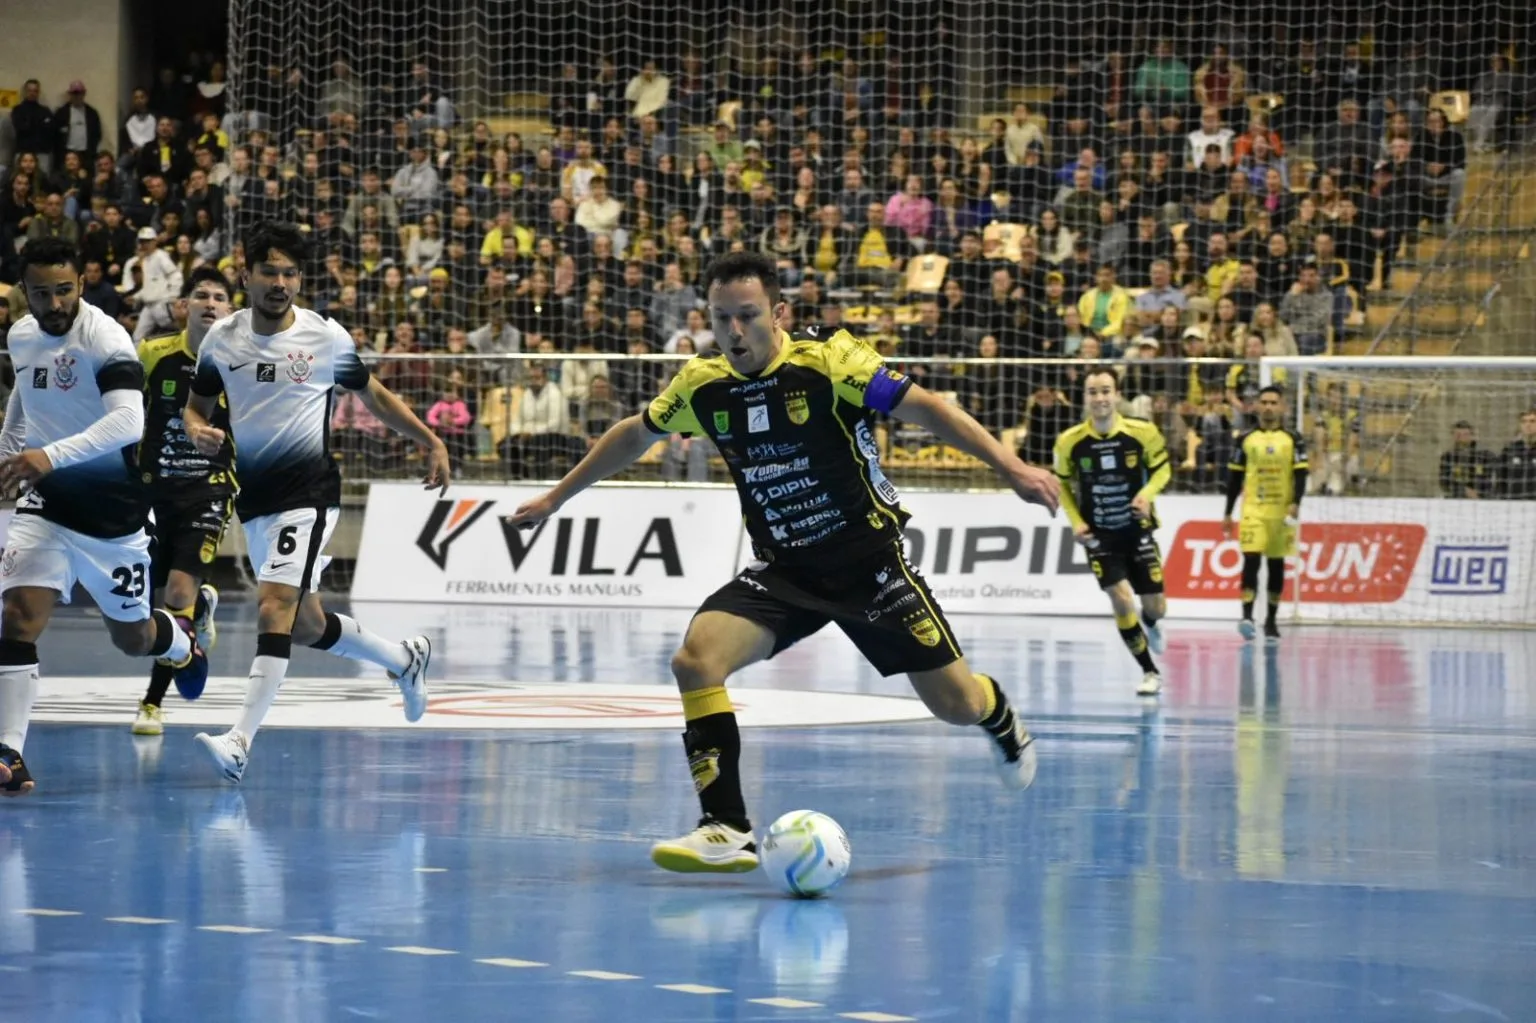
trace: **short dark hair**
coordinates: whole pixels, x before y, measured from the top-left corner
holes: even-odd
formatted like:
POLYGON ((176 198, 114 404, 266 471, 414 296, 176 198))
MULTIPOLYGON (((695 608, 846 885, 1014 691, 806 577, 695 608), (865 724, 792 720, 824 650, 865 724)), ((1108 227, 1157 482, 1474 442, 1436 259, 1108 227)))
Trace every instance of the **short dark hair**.
POLYGON ((1285 397, 1285 392, 1283 388, 1277 385, 1272 384, 1264 387, 1258 392, 1260 396, 1267 394, 1273 394, 1279 399, 1283 401, 1285 397))
POLYGON ((26 243, 21 253, 21 268, 23 275, 30 266, 49 267, 71 265, 77 274, 82 271, 81 255, 74 244, 61 238, 44 237, 31 240, 26 243))
POLYGON ((206 283, 217 286, 223 289, 227 296, 232 297, 233 290, 224 274, 214 267, 209 265, 204 265, 195 268, 185 281, 181 293, 182 298, 188 298, 200 283, 206 283))
POLYGON ((777 305, 782 300, 777 267, 772 259, 760 253, 747 251, 729 253, 712 263, 706 272, 703 284, 706 292, 715 284, 727 284, 749 279, 758 279, 762 285, 771 305, 777 305))
POLYGON ((1108 376, 1118 392, 1120 380, 1118 373, 1112 366, 1105 364, 1099 364, 1093 366, 1086 371, 1083 377, 1083 385, 1085 392, 1091 378, 1098 376, 1108 376))
POLYGON ((302 267, 308 259, 308 243, 303 233, 296 225, 277 222, 262 222, 252 229, 246 238, 244 247, 247 264, 253 264, 267 260, 274 251, 287 256, 302 267))

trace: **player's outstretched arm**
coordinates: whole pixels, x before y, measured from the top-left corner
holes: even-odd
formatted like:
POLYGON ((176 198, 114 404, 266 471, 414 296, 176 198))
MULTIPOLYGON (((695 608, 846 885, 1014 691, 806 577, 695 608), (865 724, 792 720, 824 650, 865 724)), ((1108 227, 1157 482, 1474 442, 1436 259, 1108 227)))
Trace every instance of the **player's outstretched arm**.
POLYGON ((425 488, 437 488, 440 494, 446 492, 451 479, 451 462, 445 442, 419 419, 407 404, 374 377, 370 376, 366 387, 358 392, 363 402, 378 419, 395 432, 427 448, 429 453, 428 471, 423 481, 425 488))
POLYGON ((1026 465, 966 412, 945 402, 929 391, 913 383, 892 413, 898 419, 926 428, 946 443, 979 459, 988 465, 1025 501, 1043 506, 1054 513, 1059 505, 1061 487, 1056 475, 1051 471, 1026 465))
POLYGON ((570 499, 585 489, 623 470, 644 454, 659 438, 645 423, 642 415, 633 415, 614 424, 594 445, 580 462, 576 465, 549 491, 521 505, 509 520, 514 526, 531 525, 551 516, 570 499))

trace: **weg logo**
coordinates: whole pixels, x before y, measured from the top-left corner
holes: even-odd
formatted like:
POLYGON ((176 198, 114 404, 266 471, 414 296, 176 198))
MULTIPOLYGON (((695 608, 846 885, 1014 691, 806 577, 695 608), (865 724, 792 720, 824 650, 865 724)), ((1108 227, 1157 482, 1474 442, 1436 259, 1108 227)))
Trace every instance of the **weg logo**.
POLYGON ((1483 544, 1438 544, 1434 549, 1429 593, 1434 595, 1503 595, 1506 591, 1509 562, 1509 549, 1507 545, 1483 544))

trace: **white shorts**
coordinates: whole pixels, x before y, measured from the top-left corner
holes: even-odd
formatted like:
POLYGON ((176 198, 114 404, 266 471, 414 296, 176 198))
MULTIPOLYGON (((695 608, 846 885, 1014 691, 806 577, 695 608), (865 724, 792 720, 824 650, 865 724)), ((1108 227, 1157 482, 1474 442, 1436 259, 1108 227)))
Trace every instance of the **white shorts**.
POLYGON ((60 603, 69 604, 76 581, 87 591, 105 617, 120 622, 141 622, 151 617, 150 566, 150 540, 146 531, 111 539, 95 538, 61 526, 35 514, 16 514, 10 521, 3 554, 0 558, 0 593, 18 587, 34 587, 54 590, 60 594, 60 603))
POLYGON ((320 509, 311 507, 293 509, 243 522, 249 562, 259 582, 268 582, 291 586, 307 593, 318 591, 321 574, 332 559, 324 554, 340 515, 339 507, 320 509))

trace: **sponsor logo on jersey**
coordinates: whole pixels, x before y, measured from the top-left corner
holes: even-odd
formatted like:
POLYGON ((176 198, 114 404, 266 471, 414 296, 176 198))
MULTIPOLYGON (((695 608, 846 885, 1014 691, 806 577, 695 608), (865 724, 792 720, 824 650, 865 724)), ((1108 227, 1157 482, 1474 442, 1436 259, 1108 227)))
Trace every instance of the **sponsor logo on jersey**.
MULTIPOLYGON (((1345 604, 1393 603, 1404 597, 1428 533, 1423 525, 1408 523, 1307 523, 1299 531, 1299 555, 1288 564, 1284 599, 1295 599, 1298 580, 1302 602, 1345 604)), ((1237 599, 1240 594, 1243 557, 1238 542, 1223 535, 1219 521, 1188 521, 1181 526, 1170 549, 1165 570, 1167 596, 1177 598, 1212 599, 1237 599)))
POLYGON ((657 425, 666 426, 686 407, 686 401, 683 395, 678 394, 664 407, 656 417, 657 425))
POLYGON ((749 433, 758 433, 767 432, 770 427, 768 409, 766 405, 759 404, 747 407, 748 417, 748 427, 749 433))
POLYGON ((309 380, 312 372, 315 357, 307 352, 289 352, 287 356, 287 375, 293 382, 302 384, 309 380))
POLYGON ((810 466, 810 458, 805 455, 790 462, 773 463, 757 466, 749 466, 745 468, 744 475, 745 481, 751 483, 766 482, 787 474, 806 471, 810 466))
POLYGON ((788 417, 793 424, 802 425, 808 421, 810 415, 808 400, 805 392, 793 392, 786 396, 785 406, 788 417))
POLYGON ((851 374, 843 376, 842 384, 845 386, 860 392, 864 392, 868 385, 868 381, 859 378, 851 374))
POLYGON ((764 443, 747 445, 747 458, 755 461, 766 459, 788 457, 797 454, 804 445, 796 441, 795 443, 764 443))
POLYGON ((70 391, 78 382, 78 377, 75 371, 76 359, 67 353, 63 353, 54 358, 54 382, 60 391, 70 391))
POLYGON ((45 367, 37 367, 33 369, 32 386, 35 389, 46 389, 48 386, 48 369, 45 367))
POLYGON ((261 362, 257 364, 257 372, 256 376, 257 382, 275 382, 276 376, 276 363, 261 362))

